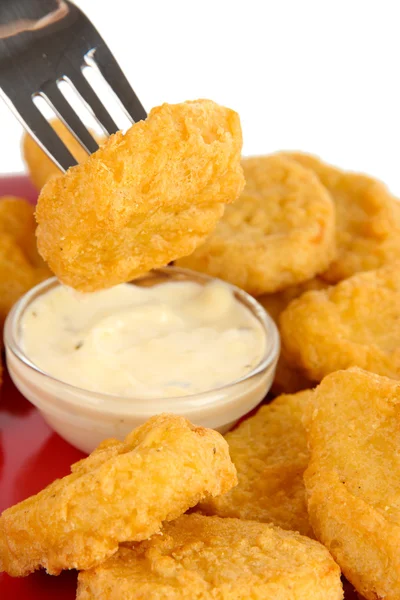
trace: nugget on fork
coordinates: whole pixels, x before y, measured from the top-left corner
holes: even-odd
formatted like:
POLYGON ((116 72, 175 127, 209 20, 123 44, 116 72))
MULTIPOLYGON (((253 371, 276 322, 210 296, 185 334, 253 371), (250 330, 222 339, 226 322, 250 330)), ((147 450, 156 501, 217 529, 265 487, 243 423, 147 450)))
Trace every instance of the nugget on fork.
POLYGON ((43 188, 39 198, 36 214, 38 225, 38 250, 62 282, 81 291, 89 292, 126 282, 190 253, 211 233, 224 211, 225 204, 235 201, 245 184, 240 159, 242 140, 240 121, 237 113, 206 99, 174 105, 165 104, 152 110, 146 120, 135 123, 124 135, 120 132, 112 136, 83 163, 69 169, 64 175, 51 179, 43 188))

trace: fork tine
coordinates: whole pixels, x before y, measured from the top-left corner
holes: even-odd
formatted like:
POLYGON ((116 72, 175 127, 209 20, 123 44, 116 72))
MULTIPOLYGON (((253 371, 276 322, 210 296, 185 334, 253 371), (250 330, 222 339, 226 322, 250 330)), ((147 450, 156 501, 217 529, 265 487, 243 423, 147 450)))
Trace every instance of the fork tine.
POLYGON ((17 117, 33 138, 44 151, 57 165, 61 170, 66 171, 68 168, 77 164, 76 160, 55 132, 44 116, 41 113, 34 103, 31 98, 28 99, 22 95, 13 94, 12 99, 2 91, 3 98, 17 117))
POLYGON ((85 61, 88 66, 92 66, 98 69, 118 98, 126 112, 130 120, 134 122, 147 119, 147 113, 139 100, 122 70, 107 46, 104 44, 100 44, 93 53, 92 51, 85 56, 85 61))
POLYGON ((52 83, 48 83, 42 87, 41 94, 55 111, 58 116, 74 136, 76 140, 80 143, 89 154, 95 152, 99 147, 97 143, 84 124, 63 95, 56 82, 52 83))
POLYGON ((63 79, 68 81, 72 87, 74 87, 86 105, 92 112, 94 116, 105 131, 110 135, 120 130, 90 85, 87 81, 79 68, 76 68, 69 76, 68 72, 63 79))

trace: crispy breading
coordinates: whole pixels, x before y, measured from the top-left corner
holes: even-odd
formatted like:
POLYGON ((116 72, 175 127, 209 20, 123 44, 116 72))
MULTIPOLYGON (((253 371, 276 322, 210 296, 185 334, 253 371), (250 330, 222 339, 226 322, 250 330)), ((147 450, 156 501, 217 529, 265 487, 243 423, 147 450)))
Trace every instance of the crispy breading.
POLYGON ((367 370, 396 379, 400 378, 400 262, 372 271, 359 273, 340 283, 325 290, 307 292, 292 302, 281 314, 279 318, 282 344, 287 358, 293 366, 300 368, 311 380, 318 381, 331 372, 353 366, 358 366, 367 370))
POLYGON ((336 283, 360 271, 375 269, 387 263, 400 258, 400 204, 383 183, 366 175, 343 171, 323 162, 317 157, 301 153, 291 152, 283 154, 314 171, 322 183, 329 191, 334 201, 337 214, 337 229, 336 233, 338 256, 321 276, 330 283, 336 283))
POLYGON ((228 445, 218 432, 193 425, 181 416, 161 415, 152 418, 129 434, 123 442, 107 440, 87 458, 72 466, 71 474, 53 483, 36 495, 4 511, 0 519, 0 571, 5 571, 13 576, 23 576, 43 566, 50 574, 57 574, 63 569, 86 569, 98 564, 116 552, 120 542, 146 539, 160 529, 163 521, 174 519, 208 495, 217 495, 228 491, 237 481, 234 467, 229 457, 228 445))
MULTIPOLYGON (((279 327, 279 316, 292 300, 311 290, 325 289, 328 285, 325 281, 318 277, 314 278, 298 285, 291 286, 280 292, 273 294, 269 294, 258 297, 257 299, 274 320, 279 327)), ((314 385, 300 370, 290 365, 286 357, 284 348, 282 348, 278 361, 273 383, 271 387, 271 393, 278 395, 283 393, 290 394, 295 393, 304 389, 308 389, 314 385)))
MULTIPOLYGON (((55 175, 61 175, 61 171, 33 139, 28 133, 25 133, 22 141, 22 153, 29 172, 30 178, 37 189, 40 190, 49 179, 55 175)), ((50 122, 55 131, 70 151, 78 163, 85 161, 88 155, 82 146, 59 119, 53 119, 50 122)), ((105 139, 91 132, 99 143, 105 139)))
POLYGON ((0 329, 8 313, 12 306, 22 295, 39 282, 51 276, 51 273, 37 252, 35 233, 36 226, 33 207, 24 199, 11 196, 0 197, 0 329))
POLYGON ((136 123, 124 135, 120 132, 110 137, 101 148, 83 163, 68 170, 65 175, 51 179, 42 189, 36 213, 38 224, 37 234, 39 251, 62 282, 82 291, 93 291, 131 280, 157 267, 164 266, 174 259, 191 253, 215 227, 223 213, 225 204, 235 200, 243 188, 244 180, 240 160, 242 137, 238 114, 206 99, 174 105, 165 104, 152 110, 147 120, 136 123))
POLYGON ((305 410, 305 419, 311 456, 309 465, 304 476, 308 497, 308 508, 311 522, 316 536, 328 549, 339 564, 348 580, 356 587, 358 592, 370 600, 398 600, 400 596, 400 555, 400 383, 353 367, 346 371, 339 371, 327 376, 311 395, 305 410))
POLYGON ((275 155, 245 158, 242 162, 246 180, 246 186, 238 201, 227 208, 214 233, 192 255, 178 261, 178 265, 195 269, 226 280, 242 288, 256 296, 277 291, 311 278, 316 274, 326 269, 335 256, 335 214, 332 199, 314 174, 290 159, 275 155))
POLYGON ((339 569, 325 548, 319 543, 292 532, 284 531, 271 525, 235 519, 223 519, 192 514, 183 516, 163 528, 163 535, 154 536, 148 541, 119 548, 119 552, 107 562, 92 570, 80 573, 78 580, 77 600, 229 600, 250 598, 264 600, 341 600, 343 595, 339 569))
POLYGON ((293 395, 282 395, 267 405, 261 407, 255 415, 242 422, 236 429, 225 434, 232 460, 237 470, 239 484, 224 495, 202 502, 199 507, 204 514, 254 520, 273 523, 283 528, 298 531, 304 535, 313 536, 307 513, 303 473, 308 463, 308 455, 306 435, 302 422, 303 406, 312 391, 307 390, 293 395))

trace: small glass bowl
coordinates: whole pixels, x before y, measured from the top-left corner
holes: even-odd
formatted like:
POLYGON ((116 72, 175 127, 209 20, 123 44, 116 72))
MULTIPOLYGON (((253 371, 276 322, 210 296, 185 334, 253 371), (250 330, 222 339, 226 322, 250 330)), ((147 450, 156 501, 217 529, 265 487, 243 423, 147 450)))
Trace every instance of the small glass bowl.
MULTIPOLYGON (((46 373, 36 366, 24 352, 21 342, 21 317, 34 300, 60 284, 56 278, 51 278, 38 285, 22 297, 14 306, 6 319, 4 337, 8 369, 12 379, 22 394, 37 407, 49 425, 62 437, 80 450, 89 453, 103 440, 108 437, 124 438, 131 430, 152 416, 161 413, 175 413, 186 417, 195 424, 213 428, 223 433, 232 427, 243 416, 250 412, 264 398, 272 383, 280 348, 279 334, 274 322, 257 301, 243 291, 225 283, 233 292, 237 300, 247 307, 261 324, 266 336, 265 353, 259 364, 243 378, 222 387, 197 394, 170 398, 143 399, 136 397, 121 397, 82 389, 59 380, 46 373)), ((191 281, 204 285, 214 279, 200 273, 174 267, 167 267, 156 270, 145 276, 134 281, 131 285, 150 286, 173 281, 191 281)))

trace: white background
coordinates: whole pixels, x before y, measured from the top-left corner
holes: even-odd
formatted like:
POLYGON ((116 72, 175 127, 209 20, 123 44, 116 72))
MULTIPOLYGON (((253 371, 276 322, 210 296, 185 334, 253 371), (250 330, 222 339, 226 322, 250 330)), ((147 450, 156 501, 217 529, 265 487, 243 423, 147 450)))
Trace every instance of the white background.
MULTIPOLYGON (((400 195, 400 27, 399 0, 229 0, 77 0, 108 42, 147 110, 163 101, 174 102, 206 96, 235 109, 241 114, 244 137, 244 154, 265 153, 281 149, 301 149, 320 154, 327 160, 347 168, 368 172, 384 180, 395 193, 400 195)), ((19 148, 21 129, 5 106, 0 105, 0 171, 4 173, 24 170, 19 148)))

